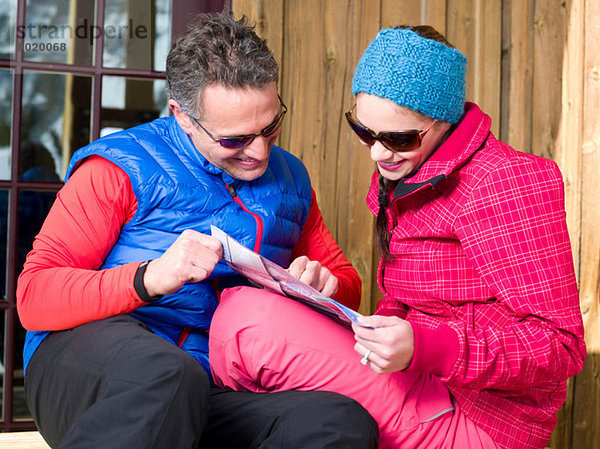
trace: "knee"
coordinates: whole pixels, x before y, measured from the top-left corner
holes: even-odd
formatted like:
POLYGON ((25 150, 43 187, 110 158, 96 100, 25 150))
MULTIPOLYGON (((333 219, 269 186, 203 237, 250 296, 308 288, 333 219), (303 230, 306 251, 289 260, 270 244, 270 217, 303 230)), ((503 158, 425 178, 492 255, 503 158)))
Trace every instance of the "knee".
POLYGON ((321 435, 330 435, 332 441, 338 441, 335 447, 354 448, 364 448, 373 449, 378 447, 378 439, 379 433, 377 423, 362 405, 350 398, 333 392, 303 392, 304 400, 302 404, 298 404, 294 413, 296 419, 309 423, 316 428, 321 429, 321 435))
POLYGON ((173 346, 169 343, 164 344, 171 346, 162 351, 151 351, 142 353, 138 355, 130 355, 132 359, 137 359, 130 366, 125 366, 120 370, 121 376, 130 377, 132 388, 136 385, 147 395, 153 396, 153 400, 167 404, 174 402, 196 404, 208 404, 208 398, 210 387, 210 382, 207 374, 198 361, 182 350, 173 346))
POLYGON ((216 310, 211 321, 210 333, 210 337, 218 340, 225 341, 238 333, 241 329, 255 329, 265 324, 266 317, 270 310, 272 301, 276 299, 277 295, 266 290, 249 287, 236 287, 225 289, 221 295, 219 305, 216 310))
POLYGON ((355 447, 374 449, 378 447, 379 434, 379 430, 377 422, 361 404, 352 399, 344 397, 345 405, 347 409, 343 416, 347 421, 345 430, 350 436, 354 432, 355 447))
POLYGON ((169 365, 165 367, 165 378, 171 383, 174 394, 181 396, 184 398, 188 397, 192 398, 195 403, 207 403, 210 387, 210 381, 208 376, 198 361, 184 351, 180 351, 176 356, 171 358, 173 360, 161 360, 162 364, 169 365))

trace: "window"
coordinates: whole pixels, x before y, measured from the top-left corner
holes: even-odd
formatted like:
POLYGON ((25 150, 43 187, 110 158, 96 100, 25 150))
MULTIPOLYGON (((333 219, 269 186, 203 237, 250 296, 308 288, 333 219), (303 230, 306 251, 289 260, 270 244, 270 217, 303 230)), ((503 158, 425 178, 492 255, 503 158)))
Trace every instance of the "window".
POLYGON ((15 295, 16 281, 32 242, 64 181, 65 172, 73 152, 98 137, 168 114, 164 73, 166 56, 173 36, 183 29, 193 14, 204 11, 219 11, 231 5, 229 0, 8 0, 0 3, 0 107, 3 112, 0 117, 0 328, 2 332, 0 368, 2 408, 0 430, 4 431, 35 428, 24 400, 22 351, 25 333, 16 314, 15 295))

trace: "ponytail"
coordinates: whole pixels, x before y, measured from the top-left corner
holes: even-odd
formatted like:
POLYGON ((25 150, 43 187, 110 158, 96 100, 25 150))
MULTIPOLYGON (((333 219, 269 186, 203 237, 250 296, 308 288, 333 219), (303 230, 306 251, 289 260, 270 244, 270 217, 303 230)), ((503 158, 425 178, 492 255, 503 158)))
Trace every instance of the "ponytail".
POLYGON ((378 181, 379 179, 379 191, 378 195, 379 209, 376 219, 376 224, 374 232, 374 238, 377 247, 381 255, 387 260, 391 259, 391 253, 389 248, 390 242, 390 233, 388 229, 387 215, 388 197, 388 193, 392 184, 391 181, 379 174, 378 181))

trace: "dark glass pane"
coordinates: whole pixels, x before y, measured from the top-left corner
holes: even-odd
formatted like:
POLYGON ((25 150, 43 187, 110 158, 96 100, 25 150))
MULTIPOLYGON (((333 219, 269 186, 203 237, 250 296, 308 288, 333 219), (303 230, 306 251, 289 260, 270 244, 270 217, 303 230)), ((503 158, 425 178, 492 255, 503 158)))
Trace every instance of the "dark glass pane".
MULTIPOLYGON (((17 267, 16 276, 20 274, 27 255, 31 249, 34 238, 38 233, 49 210, 56 197, 56 192, 48 191, 21 191, 19 195, 18 208, 17 267)), ((13 343, 14 351, 13 386, 13 418, 17 420, 31 419, 24 396, 23 358, 22 354, 25 337, 25 331, 15 316, 15 338, 13 343)))
POLYGON ((0 59, 14 59, 14 53, 17 7, 17 0, 4 0, 0 2, 0 59))
MULTIPOLYGON (((18 210, 18 234, 17 265, 16 276, 20 274, 27 255, 31 249, 34 238, 38 233, 56 197, 56 192, 50 191, 30 191, 24 190, 19 193, 18 210)), ((30 415, 25 402, 23 388, 23 359, 22 354, 25 336, 25 332, 17 318, 16 323, 14 371, 13 398, 13 415, 16 420, 29 419, 30 415)))
POLYGON ((0 347, 1 351, 0 368, 0 399, 2 399, 1 404, 2 404, 1 411, 0 422, 3 421, 4 411, 4 393, 5 367, 4 369, 6 357, 5 350, 6 347, 4 337, 5 339, 5 328, 6 316, 7 312, 0 309, 0 347))
POLYGON ((5 69, 0 69, 0 111, 4 111, 0 116, 0 180, 9 180, 11 173, 11 136, 12 120, 13 80, 12 71, 5 69))
POLYGON ((3 188, 0 192, 0 300, 6 300, 6 285, 7 267, 8 263, 7 259, 8 255, 7 253, 8 239, 8 219, 9 197, 9 191, 3 188))
POLYGON ((36 191, 24 190, 19 193, 18 210, 18 237, 17 260, 17 275, 21 273, 26 256, 31 249, 34 238, 38 233, 56 197, 56 192, 52 191, 36 191))
POLYGON ((114 76, 103 76, 102 95, 101 136, 147 122, 159 117, 168 115, 168 110, 166 94, 166 80, 150 80, 118 77, 114 76))
POLYGON ((95 25, 95 2, 88 0, 54 0, 50 2, 46 0, 27 0, 26 21, 23 29, 18 30, 24 38, 23 44, 24 56, 26 60, 67 64, 92 65, 94 42, 102 36, 102 30, 95 25))
POLYGON ((92 79, 87 76, 78 76, 70 74, 54 74, 26 71, 23 76, 23 105, 21 127, 20 179, 30 181, 59 181, 64 179, 66 168, 73 152, 90 142, 90 117, 92 90, 92 79))
POLYGON ((134 69, 164 71, 166 58, 171 44, 171 19, 172 11, 171 0, 138 0, 134 2, 130 0, 106 0, 105 10, 103 66, 134 69))
POLYGON ((24 393, 23 351, 26 332, 17 318, 15 322, 16 324, 16 333, 14 343, 14 360, 13 379, 13 419, 18 420, 27 420, 32 419, 26 403, 24 393))

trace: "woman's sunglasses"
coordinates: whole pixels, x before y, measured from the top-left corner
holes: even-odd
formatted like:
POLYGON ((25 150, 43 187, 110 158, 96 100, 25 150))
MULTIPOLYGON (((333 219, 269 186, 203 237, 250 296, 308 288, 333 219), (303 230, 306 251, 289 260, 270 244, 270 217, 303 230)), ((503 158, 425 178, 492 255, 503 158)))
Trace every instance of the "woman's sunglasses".
POLYGON ((253 134, 236 136, 219 138, 220 139, 215 138, 196 118, 190 115, 190 117, 214 142, 218 143, 223 147, 229 149, 239 149, 251 144, 256 137, 261 136, 268 138, 275 134, 279 129, 281 127, 282 121, 287 111, 287 108, 278 95, 281 110, 272 123, 267 126, 259 134, 253 134))
POLYGON ((390 132, 387 131, 376 133, 358 121, 352 114, 356 106, 355 104, 350 111, 346 112, 345 116, 351 129, 355 132, 359 139, 368 146, 372 146, 378 140, 384 147, 395 152, 406 152, 420 147, 423 138, 437 121, 435 119, 425 130, 410 130, 390 132))

